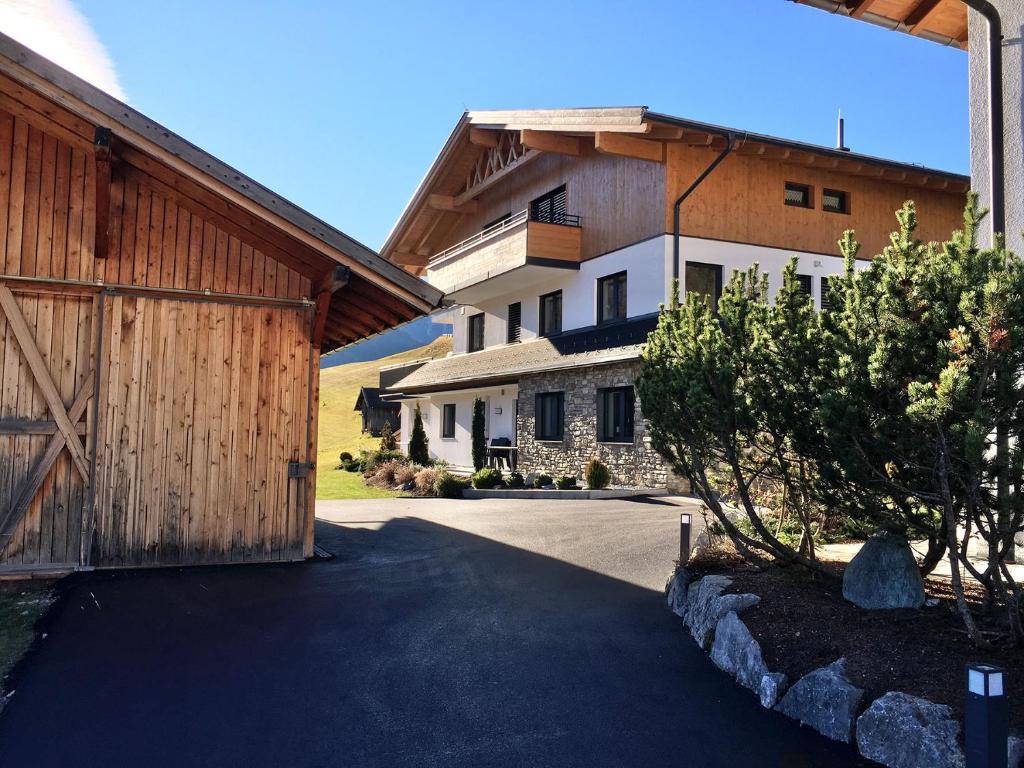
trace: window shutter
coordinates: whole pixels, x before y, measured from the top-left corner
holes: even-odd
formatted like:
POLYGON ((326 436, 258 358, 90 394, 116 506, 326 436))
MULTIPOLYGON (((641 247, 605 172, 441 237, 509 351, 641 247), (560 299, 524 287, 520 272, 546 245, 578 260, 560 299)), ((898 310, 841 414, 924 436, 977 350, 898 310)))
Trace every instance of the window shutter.
POLYGON ((520 342, 521 336, 521 302, 516 302, 508 306, 507 321, 507 343, 511 344, 520 342))

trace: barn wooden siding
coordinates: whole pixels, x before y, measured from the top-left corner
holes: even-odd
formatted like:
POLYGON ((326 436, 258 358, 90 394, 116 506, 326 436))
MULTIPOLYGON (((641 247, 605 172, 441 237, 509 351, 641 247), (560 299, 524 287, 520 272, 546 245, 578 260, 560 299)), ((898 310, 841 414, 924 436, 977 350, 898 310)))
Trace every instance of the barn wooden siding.
POLYGON ((0 301, 8 289, 20 321, 0 311, 0 516, 38 485, 14 530, 0 532, 0 568, 87 564, 105 566, 291 559, 309 552, 310 483, 288 476, 288 461, 305 461, 311 441, 310 422, 318 360, 311 347, 311 281, 268 255, 262 240, 127 162, 114 166, 110 190, 110 239, 107 258, 95 258, 95 161, 85 150, 0 109, 0 301), (85 474, 62 441, 62 419, 69 419, 84 451, 85 474), (35 369, 23 345, 25 328, 38 355, 35 369), (46 397, 48 378, 59 402, 46 397), (39 484, 32 476, 49 465, 39 484))

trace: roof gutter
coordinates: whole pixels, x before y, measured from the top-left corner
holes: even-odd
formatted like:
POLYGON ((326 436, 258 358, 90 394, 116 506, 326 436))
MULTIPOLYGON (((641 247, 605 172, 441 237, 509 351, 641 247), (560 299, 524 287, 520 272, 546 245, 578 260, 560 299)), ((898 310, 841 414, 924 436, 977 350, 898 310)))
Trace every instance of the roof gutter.
MULTIPOLYGON (((891 31, 898 31, 909 33, 907 26, 901 22, 885 16, 867 11, 857 18, 863 21, 879 26, 891 31)), ((845 3, 832 0, 793 0, 793 2, 810 6, 833 14, 849 16, 849 12, 845 3)), ((949 47, 959 47, 959 41, 948 36, 923 30, 914 32, 914 36, 949 47)))
POLYGON ((1005 158, 1004 135, 1004 110, 1002 86, 1003 79, 1001 18, 996 8, 987 0, 963 0, 964 4, 984 16, 988 24, 989 150, 990 157, 989 170, 991 225, 993 236, 992 246, 995 244, 995 234, 1005 232, 1005 183, 1004 178, 1005 158))

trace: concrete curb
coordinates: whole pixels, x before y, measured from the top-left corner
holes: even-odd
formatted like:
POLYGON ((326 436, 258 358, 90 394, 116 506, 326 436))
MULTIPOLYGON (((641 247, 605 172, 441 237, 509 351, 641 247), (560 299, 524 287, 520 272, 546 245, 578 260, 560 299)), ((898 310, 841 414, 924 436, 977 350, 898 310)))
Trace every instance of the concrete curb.
POLYGON ((566 490, 512 489, 508 488, 483 490, 479 489, 469 488, 463 491, 463 499, 523 499, 528 500, 551 499, 584 500, 619 499, 641 496, 648 497, 656 497, 669 495, 668 491, 660 489, 645 490, 637 489, 566 490))

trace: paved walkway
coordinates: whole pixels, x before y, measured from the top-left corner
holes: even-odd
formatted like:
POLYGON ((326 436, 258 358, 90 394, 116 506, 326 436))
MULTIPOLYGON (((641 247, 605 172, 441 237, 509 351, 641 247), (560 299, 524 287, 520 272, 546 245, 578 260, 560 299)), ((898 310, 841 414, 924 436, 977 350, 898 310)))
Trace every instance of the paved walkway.
POLYGON ((860 766, 853 752, 760 707, 754 695, 738 687, 699 651, 664 606, 661 589, 677 550, 679 508, 662 500, 569 502, 386 500, 322 504, 318 543, 337 554, 334 560, 292 565, 126 572, 79 577, 50 624, 47 638, 26 666, 12 703, 0 719, 0 763, 6 768, 61 766, 688 766, 860 766))

